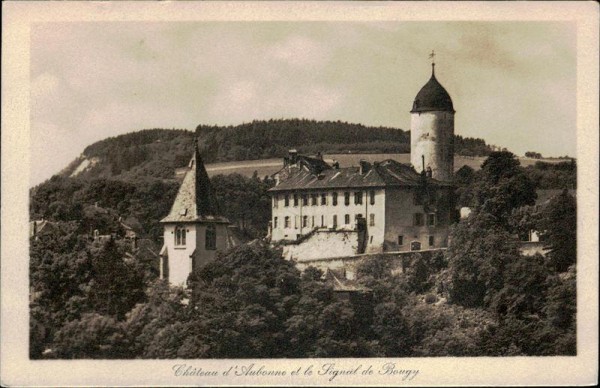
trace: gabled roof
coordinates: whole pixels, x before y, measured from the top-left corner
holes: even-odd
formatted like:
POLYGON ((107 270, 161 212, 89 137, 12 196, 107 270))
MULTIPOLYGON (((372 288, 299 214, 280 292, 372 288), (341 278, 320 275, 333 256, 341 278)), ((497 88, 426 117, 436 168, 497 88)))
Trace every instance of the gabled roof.
POLYGON ((172 222, 200 222, 205 221, 228 222, 226 218, 221 216, 217 200, 212 187, 197 146, 196 145, 194 155, 190 162, 189 169, 184 178, 170 212, 161 222, 165 223, 172 222))
POLYGON ((369 166, 368 171, 361 173, 360 167, 351 167, 335 169, 331 168, 323 170, 320 174, 315 174, 307 169, 300 169, 291 173, 289 177, 276 186, 268 191, 282 191, 303 189, 307 190, 316 189, 339 188, 366 188, 385 187, 418 186, 425 180, 429 184, 441 186, 446 186, 450 185, 449 183, 441 182, 431 178, 426 178, 419 174, 410 166, 389 159, 382 162, 377 162, 369 166))

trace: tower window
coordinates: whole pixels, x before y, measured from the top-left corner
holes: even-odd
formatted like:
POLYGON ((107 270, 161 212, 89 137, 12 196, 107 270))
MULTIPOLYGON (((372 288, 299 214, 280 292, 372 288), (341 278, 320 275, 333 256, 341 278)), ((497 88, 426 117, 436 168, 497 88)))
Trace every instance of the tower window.
POLYGON ((422 213, 415 213, 414 216, 414 226, 423 226, 424 224, 424 218, 422 213))
POLYGON ((375 203, 375 192, 376 191, 372 190, 369 192, 370 200, 370 205, 374 205, 375 203))
POLYGON ((345 192, 344 195, 344 202, 346 206, 350 205, 350 194, 349 192, 345 192))
POLYGON ((175 245, 178 246, 185 246, 186 244, 186 229, 182 227, 177 227, 175 231, 175 245))
POLYGON ((354 203, 357 204, 362 204, 362 192, 355 192, 354 195, 354 203))
POLYGON ((436 217, 435 213, 429 213, 431 214, 427 214, 427 225, 430 226, 435 226, 436 224, 436 217))
POLYGON ((205 237, 205 249, 208 250, 215 250, 216 248, 216 228, 214 224, 210 224, 206 226, 205 237))

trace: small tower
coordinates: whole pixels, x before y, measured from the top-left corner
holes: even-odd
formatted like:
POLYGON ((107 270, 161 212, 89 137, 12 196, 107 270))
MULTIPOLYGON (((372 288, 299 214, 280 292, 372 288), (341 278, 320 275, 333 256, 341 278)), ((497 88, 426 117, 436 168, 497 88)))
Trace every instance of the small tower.
POLYGON ((193 157, 190 162, 186 173, 170 212, 161 222, 164 226, 164 244, 160 253, 161 260, 160 275, 162 279, 168 279, 172 285, 185 285, 190 273, 215 258, 217 252, 226 250, 232 246, 232 241, 229 237, 228 230, 229 221, 220 215, 219 207, 196 143, 193 157))
MULTIPOLYGON (((454 113, 453 104, 449 94, 437 80, 435 76, 435 64, 432 60, 432 74, 430 79, 421 89, 415 98, 411 112, 411 163, 418 172, 427 171, 433 178, 443 181, 451 181, 453 176, 454 140, 454 113)), ((433 58, 434 52, 429 56, 433 58)))

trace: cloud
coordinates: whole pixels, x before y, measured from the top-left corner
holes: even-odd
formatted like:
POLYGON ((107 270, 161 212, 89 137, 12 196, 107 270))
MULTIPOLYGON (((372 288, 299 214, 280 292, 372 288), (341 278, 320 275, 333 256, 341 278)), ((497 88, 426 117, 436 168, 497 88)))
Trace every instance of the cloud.
POLYGON ((329 53, 323 45, 305 36, 297 35, 289 37, 283 41, 277 43, 267 50, 269 56, 275 59, 283 62, 291 66, 314 69, 319 68, 326 64, 329 58, 329 53))
POLYGON ((456 132, 460 135, 482 137, 488 141, 517 150, 521 147, 552 154, 575 154, 576 47, 574 27, 564 23, 387 22, 383 23, 289 22, 192 22, 166 23, 128 22, 124 23, 41 23, 32 30, 31 60, 32 148, 38 151, 36 169, 43 170, 46 178, 69 163, 53 156, 58 153, 77 156, 91 142, 135 130, 158 127, 194 129, 199 123, 228 125, 259 119, 294 117, 351 121, 369 125, 385 125, 408 129, 412 99, 429 76, 428 52, 434 48, 438 54, 436 74, 453 98, 457 112, 456 132), (539 142, 549 134, 567 139, 559 142, 539 142))

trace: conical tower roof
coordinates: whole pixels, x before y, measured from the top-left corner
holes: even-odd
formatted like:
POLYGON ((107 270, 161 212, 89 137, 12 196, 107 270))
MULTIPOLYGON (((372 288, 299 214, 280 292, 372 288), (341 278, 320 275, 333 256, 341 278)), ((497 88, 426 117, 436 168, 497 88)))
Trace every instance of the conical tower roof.
POLYGON ((442 111, 455 112, 453 108, 453 104, 450 96, 443 86, 438 81, 435 76, 435 64, 432 64, 432 74, 430 79, 421 89, 415 98, 411 112, 442 111))
POLYGON ((194 154, 190 162, 189 169, 186 174, 180 187, 170 212, 161 222, 165 223, 170 222, 199 222, 206 221, 229 222, 226 218, 221 216, 217 200, 196 143, 194 154))

